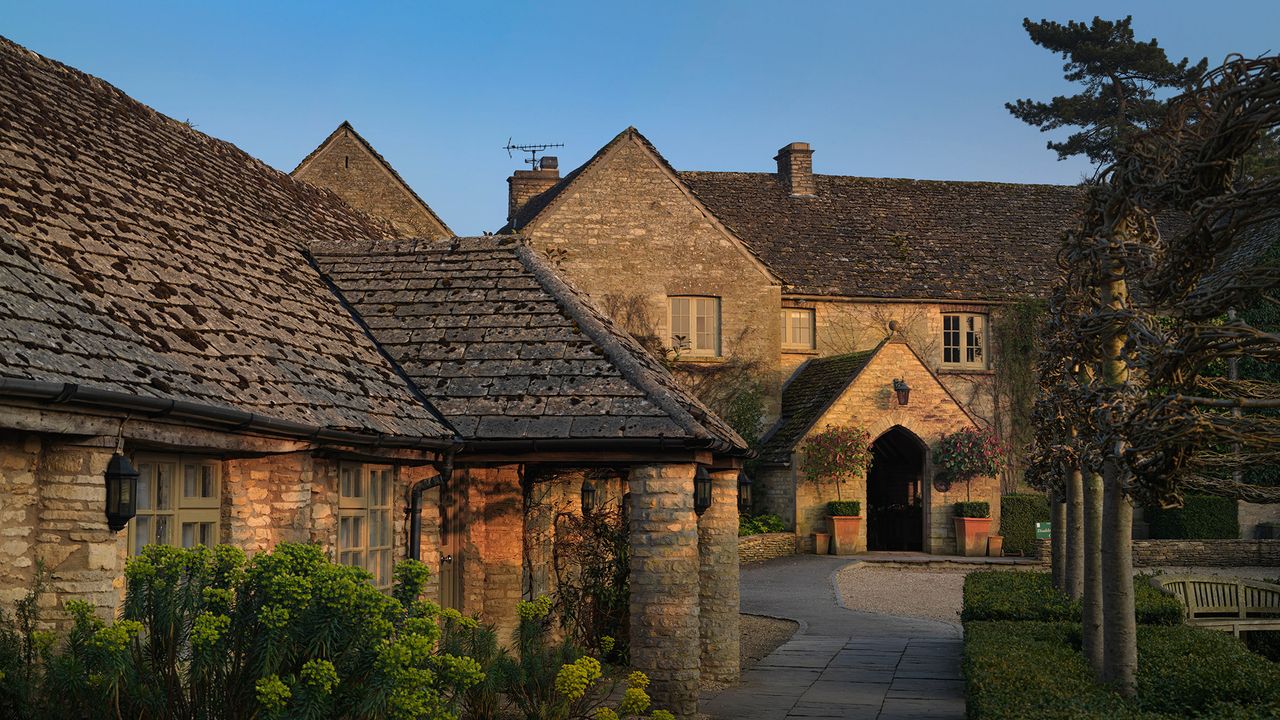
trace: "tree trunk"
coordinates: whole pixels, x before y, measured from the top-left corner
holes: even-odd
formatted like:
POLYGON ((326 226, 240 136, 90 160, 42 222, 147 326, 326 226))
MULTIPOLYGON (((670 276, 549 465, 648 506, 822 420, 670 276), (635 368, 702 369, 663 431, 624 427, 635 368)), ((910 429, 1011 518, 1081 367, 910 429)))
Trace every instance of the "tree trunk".
POLYGON ((1083 475, 1080 469, 1076 468, 1067 476, 1065 509, 1066 521, 1066 536, 1064 583, 1063 588, 1071 598, 1078 600, 1082 598, 1084 585, 1084 525, 1084 490, 1083 475))
POLYGON ((1065 590, 1065 575, 1066 563, 1065 558, 1066 536, 1066 505, 1055 492, 1050 496, 1051 510, 1051 569, 1053 586, 1061 590, 1065 590))
POLYGON ((1103 600, 1101 555, 1102 533, 1103 489, 1101 476, 1090 471, 1083 474, 1083 540, 1082 645, 1083 653, 1096 677, 1101 679, 1103 674, 1103 600))
POLYGON ((1135 603, 1132 556, 1132 528, 1133 506, 1124 491, 1122 471, 1114 462, 1106 462, 1104 466, 1104 489, 1102 569, 1104 584, 1103 600, 1104 642, 1103 675, 1104 681, 1115 686, 1123 696, 1132 697, 1136 695, 1136 681, 1137 663, 1135 603))

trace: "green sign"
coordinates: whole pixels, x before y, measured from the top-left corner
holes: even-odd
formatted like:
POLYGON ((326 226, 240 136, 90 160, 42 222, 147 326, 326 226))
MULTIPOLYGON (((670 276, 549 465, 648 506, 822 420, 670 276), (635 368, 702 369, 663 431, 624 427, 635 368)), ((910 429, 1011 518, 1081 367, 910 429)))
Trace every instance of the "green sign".
POLYGON ((1036 539, 1051 539, 1051 522, 1036 522, 1036 539))

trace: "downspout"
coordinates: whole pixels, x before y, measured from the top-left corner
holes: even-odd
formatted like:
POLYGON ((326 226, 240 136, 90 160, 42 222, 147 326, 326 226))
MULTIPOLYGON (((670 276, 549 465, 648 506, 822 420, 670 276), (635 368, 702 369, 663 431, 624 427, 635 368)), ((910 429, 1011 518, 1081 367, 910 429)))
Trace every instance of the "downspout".
POLYGON ((449 482, 453 467, 453 453, 448 453, 443 463, 437 465, 438 474, 421 480, 414 484, 410 490, 408 506, 405 513, 409 516, 408 530, 407 555, 408 559, 421 561, 421 502, 423 493, 432 487, 441 486, 445 483, 449 482))

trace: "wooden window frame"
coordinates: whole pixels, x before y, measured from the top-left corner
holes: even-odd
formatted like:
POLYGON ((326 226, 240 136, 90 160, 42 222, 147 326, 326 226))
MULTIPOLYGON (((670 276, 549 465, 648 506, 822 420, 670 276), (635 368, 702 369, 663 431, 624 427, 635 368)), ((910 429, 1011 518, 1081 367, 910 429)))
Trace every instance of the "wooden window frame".
POLYGON ((814 308, 782 308, 782 349, 787 350, 812 351, 816 350, 816 314, 814 308), (808 342, 796 342, 791 332, 792 324, 792 316, 803 314, 808 321, 808 342))
POLYGON ((989 369, 989 324, 987 315, 983 313, 965 312, 947 312, 942 314, 943 325, 942 336, 942 367, 949 369, 984 370, 989 369), (975 323, 979 323, 981 327, 976 329, 975 323))
POLYGON ((721 298, 716 296, 694 295, 668 295, 668 324, 671 348, 680 356, 695 358, 718 358, 722 356, 722 329, 721 298), (700 319, 705 317, 713 319, 714 329, 709 332, 701 331, 697 328, 700 319), (686 330, 686 335, 677 335, 677 319, 683 317, 681 324, 686 330), (706 303, 713 311, 709 314, 702 314, 698 305, 706 303), (677 313, 677 305, 682 302, 686 303, 687 313, 677 313), (710 342, 703 344, 703 335, 711 335, 710 342), (687 338, 685 342, 679 341, 681 337, 687 338))
POLYGON ((136 556, 148 544, 165 544, 178 547, 192 547, 198 544, 212 546, 219 543, 221 538, 221 501, 222 463, 216 459, 173 454, 146 453, 136 455, 133 460, 140 473, 137 510, 127 527, 127 551, 129 556, 136 556), (163 518, 166 526, 165 538, 157 541, 157 531, 163 518), (168 508, 157 507, 162 492, 168 493, 168 508), (142 543, 139 528, 145 524, 148 540, 142 543), (192 534, 190 544, 185 535, 189 525, 192 534), (168 478, 160 478, 161 472, 167 469, 168 478), (152 507, 143 507, 144 502, 152 507))
POLYGON ((393 583, 394 525, 393 511, 396 482, 396 472, 394 466, 353 463, 340 463, 339 470, 337 559, 339 563, 364 569, 373 576, 373 584, 380 589, 390 589, 393 583))

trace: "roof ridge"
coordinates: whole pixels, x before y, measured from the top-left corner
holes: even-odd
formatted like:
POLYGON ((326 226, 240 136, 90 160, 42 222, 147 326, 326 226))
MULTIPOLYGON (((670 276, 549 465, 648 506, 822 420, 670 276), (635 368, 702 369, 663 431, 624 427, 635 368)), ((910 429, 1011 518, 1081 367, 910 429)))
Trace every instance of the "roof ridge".
MULTIPOLYGON (((900 177, 890 176, 869 176, 814 172, 813 177, 853 180, 882 181, 905 183, 921 183, 947 185, 994 185, 1035 188, 1077 189, 1082 187, 1078 184, 1031 182, 1023 182, 1000 180, 974 180, 900 177)), ((775 177, 777 173, 766 171, 711 170, 678 170, 678 175, 725 175, 775 177)))
MULTIPOLYGON (((648 353, 624 331, 582 298, 580 292, 562 278, 547 263, 537 251, 521 240, 514 245, 516 254, 546 291, 550 293, 581 328, 606 354, 611 362, 628 381, 642 391, 684 429, 702 439, 714 439, 715 434, 681 404, 671 389, 651 380, 637 353, 648 353), (624 339, 631 341, 634 347, 628 347, 624 339)), ((730 428, 733 438, 745 448, 748 444, 730 428)), ((709 409, 698 407, 700 411, 715 417, 709 409)), ((701 406, 699 401, 689 393, 689 399, 701 406)))
POLYGON ((299 162, 295 168, 288 173, 291 177, 300 170, 336 138, 338 134, 345 131, 351 134, 357 141, 392 177, 444 230, 447 236, 454 236, 453 231, 443 220, 416 192, 389 162, 356 130, 349 120, 344 119, 330 134, 299 162))

